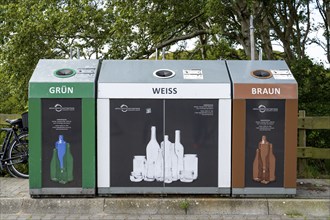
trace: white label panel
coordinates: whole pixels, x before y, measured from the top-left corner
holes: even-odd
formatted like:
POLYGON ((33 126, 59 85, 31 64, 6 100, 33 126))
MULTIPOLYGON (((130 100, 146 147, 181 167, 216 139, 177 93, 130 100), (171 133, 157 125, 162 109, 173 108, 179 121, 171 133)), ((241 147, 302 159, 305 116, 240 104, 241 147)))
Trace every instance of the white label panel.
POLYGON ((171 99, 184 98, 203 99, 208 99, 231 98, 230 83, 216 84, 211 83, 207 84, 192 84, 164 84, 142 83, 98 83, 98 98, 134 98, 171 99))

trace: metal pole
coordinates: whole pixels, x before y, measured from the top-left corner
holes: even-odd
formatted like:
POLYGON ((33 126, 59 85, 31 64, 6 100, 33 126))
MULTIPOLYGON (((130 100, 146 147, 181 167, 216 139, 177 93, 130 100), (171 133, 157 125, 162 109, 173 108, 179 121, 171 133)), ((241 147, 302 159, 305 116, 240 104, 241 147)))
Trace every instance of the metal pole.
POLYGON ((251 52, 251 60, 254 60, 255 58, 255 47, 254 32, 253 19, 253 15, 250 15, 250 36, 251 52))
POLYGON ((165 48, 162 48, 162 60, 165 60, 165 48))
POLYGON ((77 59, 80 59, 80 51, 78 47, 77 50, 77 59))
POLYGON ((259 60, 262 60, 263 51, 262 48, 260 48, 259 53, 259 60))
POLYGON ((70 53, 69 56, 71 60, 72 58, 72 47, 70 47, 70 53))
POLYGON ((155 59, 158 60, 158 48, 156 48, 156 54, 155 59))

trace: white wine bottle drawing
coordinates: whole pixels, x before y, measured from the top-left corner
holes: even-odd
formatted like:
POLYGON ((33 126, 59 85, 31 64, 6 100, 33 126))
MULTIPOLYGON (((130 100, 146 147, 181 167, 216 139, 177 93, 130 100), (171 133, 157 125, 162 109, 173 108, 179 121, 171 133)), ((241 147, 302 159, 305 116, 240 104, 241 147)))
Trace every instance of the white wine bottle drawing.
POLYGON ((175 130, 175 141, 174 145, 175 151, 177 158, 177 168, 178 166, 177 173, 178 177, 180 180, 183 176, 183 171, 184 167, 183 165, 184 149, 183 144, 182 146, 180 138, 181 134, 180 130, 175 130))
POLYGON ((179 181, 189 183, 198 178, 198 159, 197 154, 184 154, 184 147, 181 143, 181 130, 175 130, 175 142, 173 143, 169 140, 169 136, 164 134, 164 139, 159 146, 156 137, 156 127, 151 125, 151 131, 150 140, 147 145, 146 150, 146 157, 140 155, 134 156, 133 161, 133 172, 131 172, 130 179, 133 182, 139 182, 143 180, 149 182, 154 181, 163 182, 169 184, 175 181, 179 181), (143 166, 136 164, 144 164, 143 166), (144 167, 142 168, 136 168, 138 167, 144 167))
POLYGON ((160 147, 157 141, 156 136, 156 128, 157 127, 153 126, 151 128, 151 135, 149 143, 147 144, 146 151, 146 158, 147 162, 146 167, 146 174, 145 181, 154 181, 156 176, 156 163, 158 156, 158 152, 159 154, 160 147))
POLYGON ((172 170, 173 172, 172 165, 172 158, 174 150, 174 144, 169 141, 169 139, 168 135, 166 135, 164 136, 164 140, 161 144, 161 148, 164 153, 164 182, 167 183, 171 183, 172 181, 172 170))

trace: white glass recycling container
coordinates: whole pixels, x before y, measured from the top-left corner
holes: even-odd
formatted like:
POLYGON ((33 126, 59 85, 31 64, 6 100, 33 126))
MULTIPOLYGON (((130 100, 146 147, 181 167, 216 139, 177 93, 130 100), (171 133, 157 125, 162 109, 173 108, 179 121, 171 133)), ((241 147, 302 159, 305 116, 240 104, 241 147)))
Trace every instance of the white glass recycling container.
POLYGON ((225 61, 173 60, 156 61, 152 60, 104 60, 101 65, 100 76, 98 80, 98 98, 97 102, 98 118, 98 158, 97 162, 98 172, 98 194, 161 194, 165 193, 176 194, 230 194, 231 162, 231 92, 230 79, 225 61), (146 155, 145 175, 142 181, 135 172, 140 173, 139 168, 132 169, 134 155, 146 155))

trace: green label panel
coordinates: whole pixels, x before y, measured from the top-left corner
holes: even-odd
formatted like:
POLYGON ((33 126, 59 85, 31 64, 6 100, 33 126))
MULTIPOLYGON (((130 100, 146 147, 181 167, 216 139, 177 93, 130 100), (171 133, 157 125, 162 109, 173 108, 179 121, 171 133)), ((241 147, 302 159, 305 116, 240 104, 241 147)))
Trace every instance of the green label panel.
POLYGON ((91 98, 95 97, 95 88, 94 83, 30 83, 29 92, 29 98, 91 98))

